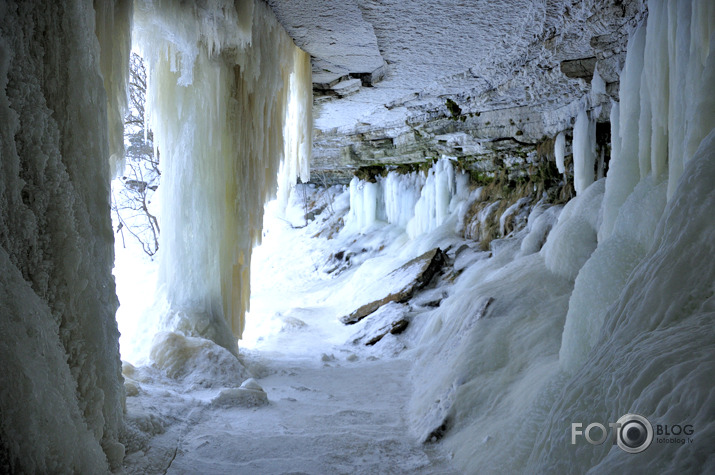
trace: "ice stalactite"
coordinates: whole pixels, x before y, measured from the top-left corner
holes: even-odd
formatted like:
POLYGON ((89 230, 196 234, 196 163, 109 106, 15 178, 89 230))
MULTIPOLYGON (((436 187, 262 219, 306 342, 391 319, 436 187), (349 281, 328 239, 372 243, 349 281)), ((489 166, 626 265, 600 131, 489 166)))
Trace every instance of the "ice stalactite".
POLYGON ((610 166, 614 170, 610 175, 606 190, 603 226, 598 235, 605 236, 611 232, 620 206, 641 178, 651 174, 656 177, 667 177, 669 198, 673 194, 685 164, 715 124, 715 101, 709 91, 715 81, 715 70, 708 45, 714 27, 712 20, 715 8, 711 2, 660 2, 649 2, 649 15, 647 26, 639 28, 629 41, 625 65, 621 77, 621 96, 618 130, 613 129, 614 145, 610 166))
POLYGON ((685 162, 691 158, 684 143, 686 136, 695 137, 699 143, 708 124, 710 131, 715 123, 715 111, 702 106, 713 103, 700 81, 712 81, 705 72, 713 61, 709 54, 705 57, 700 49, 709 50, 708 43, 695 32, 697 43, 686 41, 691 34, 688 30, 691 19, 701 15, 714 17, 715 9, 703 3, 684 4, 677 8, 665 2, 650 2, 648 22, 635 33, 621 78, 624 88, 621 107, 613 110, 614 138, 613 147, 616 151, 610 163, 616 168, 608 175, 598 249, 579 274, 569 310, 561 353, 563 365, 574 368, 579 366, 594 344, 607 309, 615 301, 629 274, 652 246, 657 222, 665 207, 666 190, 672 190, 677 184, 685 162), (638 134, 632 135, 624 122, 634 119, 635 110, 639 110, 638 134), (673 86, 678 84, 690 90, 702 92, 691 97, 683 97, 681 90, 673 86), (668 116, 672 113, 681 120, 672 120, 672 133, 668 132, 668 116), (668 71, 682 63, 680 74, 669 75, 668 71), (574 329, 571 325, 587 325, 590 329, 574 329), (617 196, 626 196, 624 202, 616 205, 617 196), (594 293, 594 285, 608 287, 594 293), (688 52, 681 47, 685 42, 690 46, 688 52), (636 94, 637 102, 625 94, 636 94), (620 173, 629 174, 626 180, 620 173), (690 109, 695 115, 685 114, 690 109), (678 162, 671 166, 670 161, 678 162))
POLYGON ((638 156, 638 128, 640 113, 640 77, 643 70, 643 51, 645 40, 645 28, 639 28, 628 41, 626 60, 620 78, 620 86, 617 122, 618 130, 613 128, 615 123, 612 119, 612 145, 606 189, 603 219, 599 232, 599 239, 608 235, 612 232, 618 209, 639 181, 640 173, 637 160, 631 159, 638 156))
POLYGON ((565 137, 564 132, 560 132, 556 137, 554 147, 554 152, 557 168, 560 174, 565 174, 565 166, 564 162, 565 154, 565 137))
POLYGON ((469 175, 455 172, 453 163, 447 158, 441 158, 426 172, 414 172, 403 174, 392 170, 384 177, 376 177, 375 182, 362 181, 355 177, 350 184, 350 212, 347 225, 354 226, 361 231, 378 221, 390 223, 406 229, 411 239, 435 229, 446 221, 450 214, 452 199, 464 189, 469 175))
POLYGON ((608 309, 615 302, 629 275, 653 245, 656 226, 665 205, 667 189, 671 191, 677 184, 685 162, 693 156, 684 142, 686 135, 700 142, 715 123, 715 113, 706 107, 713 104, 701 81, 712 85, 715 78, 707 73, 713 62, 712 57, 703 55, 702 50, 709 50, 707 41, 697 29, 689 31, 691 20, 703 15, 712 19, 715 9, 702 3, 684 4, 677 8, 666 2, 650 2, 647 26, 641 26, 632 39, 621 79, 623 89, 621 105, 612 110, 613 144, 612 168, 607 179, 598 249, 580 271, 572 296, 560 354, 562 367, 573 371, 580 367, 595 344, 608 309), (682 89, 702 92, 688 97, 683 96, 682 89), (633 134, 636 122, 639 133, 633 134), (681 73, 668 73, 675 68, 681 73), (689 41, 692 34, 697 42, 689 41))
POLYGON ((284 125, 284 155, 285 159, 281 161, 279 170, 277 196, 280 208, 284 210, 297 178, 306 183, 310 180, 309 159, 312 147, 311 127, 312 121, 312 90, 311 67, 310 61, 304 61, 305 52, 295 47, 293 60, 296 70, 290 75, 290 95, 288 101, 288 110, 284 125))
POLYGON ((121 381, 117 326, 114 316, 118 304, 112 275, 113 245, 109 201, 110 156, 121 148, 121 127, 116 125, 126 79, 122 68, 114 69, 129 52, 129 2, 97 2, 97 11, 86 1, 31 2, 3 2, 0 26, 0 223, 0 350, 1 369, 0 374, 0 470, 21 473, 103 473, 120 466, 125 448, 117 441, 122 427, 123 386, 121 381))
POLYGON ((597 65, 594 70, 593 76, 591 80, 591 88, 590 95, 592 99, 596 99, 600 95, 606 94, 606 83, 600 75, 597 65))
POLYGON ((454 170, 453 166, 449 159, 441 158, 429 171, 419 199, 415 205, 414 217, 408 222, 407 229, 408 235, 412 238, 435 229, 445 221, 449 214, 449 207, 451 198, 456 192, 456 186, 454 170))
POLYGON ((387 175, 383 182, 384 191, 385 213, 388 222, 406 228, 410 220, 414 217, 416 204, 420 198, 422 188, 425 183, 425 176, 421 173, 400 174, 393 172, 387 175))
POLYGON ((584 108, 577 116, 573 132, 573 153, 574 175, 574 186, 577 194, 582 193, 594 180, 594 170, 596 158, 596 125, 595 120, 591 119, 587 111, 584 108))
MULTIPOLYGON (((711 410, 715 395, 711 376, 715 368, 712 358, 715 347, 715 302, 711 291, 715 274, 707 256, 714 252, 715 233, 710 216, 715 202, 712 183, 715 178, 715 132, 711 132, 685 167, 683 178, 657 224, 652 247, 640 260, 637 253, 635 265, 613 293, 609 292, 603 298, 618 294, 606 310, 600 328, 587 333, 592 340, 583 342, 592 348, 563 383, 550 389, 560 391, 544 424, 549 429, 537 438, 538 442, 532 450, 530 464, 540 471, 547 469, 558 472, 580 466, 599 474, 619 470, 711 473, 714 467, 711 454, 715 436, 715 419, 711 410), (612 446, 571 445, 568 423, 572 421, 609 421, 627 412, 646 416, 652 425, 692 425, 695 431, 689 442, 682 438, 664 438, 679 443, 663 443, 656 437, 651 448, 637 457, 612 446)), ((646 177, 624 205, 635 204, 647 193, 655 192, 664 197, 666 182, 660 184, 660 191, 650 188, 646 177)), ((589 262, 583 268, 584 279, 589 277, 594 267, 589 262)), ((630 245, 620 253, 629 261, 630 245)), ((592 264, 604 265, 609 263, 600 259, 592 264)), ((594 317, 605 305, 599 302, 594 317)), ((616 244, 611 238, 606 243, 616 244)))
POLYGON ((162 321, 165 328, 211 339, 236 354, 236 338, 240 337, 249 300, 249 276, 251 249, 260 241, 264 202, 276 192, 279 166, 283 190, 295 181, 297 176, 307 179, 311 140, 312 83, 309 56, 297 48, 276 20, 268 6, 261 1, 219 2, 197 7, 166 1, 138 3, 135 9, 135 34, 138 46, 147 62, 149 71, 147 101, 155 142, 162 157, 162 183, 159 190, 162 205, 159 280, 170 308, 162 321))
POLYGON ((363 230, 374 224, 377 219, 379 206, 378 195, 380 188, 380 184, 367 181, 362 181, 355 176, 350 183, 350 211, 348 216, 346 225, 355 227, 359 230, 363 230))

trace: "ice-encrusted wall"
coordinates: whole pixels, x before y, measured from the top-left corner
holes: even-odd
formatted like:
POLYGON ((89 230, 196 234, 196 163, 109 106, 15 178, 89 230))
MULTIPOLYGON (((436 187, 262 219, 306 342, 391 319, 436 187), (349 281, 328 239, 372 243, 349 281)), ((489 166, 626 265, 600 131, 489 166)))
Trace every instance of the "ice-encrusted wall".
MULTIPOLYGON (((711 473, 714 467, 711 447, 715 440, 712 374, 715 369, 714 271, 711 262, 715 232, 711 215, 715 200, 715 114, 710 89, 715 82, 715 59, 712 48, 715 8, 711 2, 648 1, 648 16, 631 37, 620 83, 620 103, 611 107, 612 159, 607 178, 579 185, 579 195, 563 208, 542 249, 536 253, 522 242, 520 248, 504 248, 492 258, 472 265, 457 281, 454 293, 436 310, 422 331, 415 375, 417 386, 411 409, 416 430, 426 440, 443 437, 444 446, 453 451, 455 462, 467 473, 609 473, 622 470, 673 473, 711 473), (642 414, 654 425, 692 424, 695 432, 689 441, 657 437, 644 454, 631 455, 612 444, 571 443, 571 423, 615 422, 626 413, 642 414)), ((578 140, 584 164, 591 146, 584 130, 578 140)), ((582 129, 588 129, 588 117, 582 116, 582 129)), ((537 233, 530 223, 525 232, 537 233)), ((555 148, 562 155, 560 139, 555 148)))
POLYGON ((147 107, 162 166, 162 182, 158 191, 161 204, 161 254, 159 280, 168 304, 162 323, 164 329, 211 339, 236 354, 236 337, 240 337, 249 300, 249 275, 251 251, 261 238, 263 205, 271 195, 286 196, 298 176, 307 181, 312 129, 312 88, 309 56, 297 47, 276 20, 270 8, 263 1, 245 0, 180 4, 173 1, 136 2, 135 41, 149 65, 147 107))
POLYGON ((123 387, 120 372, 117 325, 114 316, 118 304, 112 279, 113 247, 109 201, 110 156, 121 162, 121 114, 125 77, 115 68, 129 53, 131 1, 99 2, 96 12, 90 1, 71 0, 52 2, 30 1, 0 3, 0 270, 0 472, 53 473, 101 473, 120 464, 125 450, 117 440, 122 424, 123 387))

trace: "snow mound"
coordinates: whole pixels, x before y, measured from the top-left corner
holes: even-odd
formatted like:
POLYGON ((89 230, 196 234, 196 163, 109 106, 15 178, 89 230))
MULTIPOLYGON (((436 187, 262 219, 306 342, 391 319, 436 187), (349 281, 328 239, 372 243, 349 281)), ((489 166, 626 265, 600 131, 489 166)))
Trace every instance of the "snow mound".
POLYGON ((549 235, 542 250, 547 268, 553 272, 570 279, 574 279, 583 265, 597 246, 597 236, 599 211, 604 192, 605 180, 601 180, 590 186, 564 207, 559 217, 558 222, 549 235))
POLYGON ((154 338, 150 354, 151 360, 156 368, 160 369, 169 378, 182 381, 184 386, 190 390, 201 388, 230 387, 238 387, 244 380, 250 376, 244 366, 229 351, 209 340, 186 336, 173 332, 160 332, 154 338))
POLYGON ((283 332, 290 333, 300 331, 306 328, 307 324, 301 319, 290 316, 285 316, 281 318, 283 323, 280 331, 283 332))
POLYGON ((268 399, 264 390, 253 378, 249 378, 238 388, 234 388, 224 389, 220 391, 219 395, 212 400, 210 405, 222 407, 232 407, 236 406, 245 407, 254 407, 268 404, 268 399))

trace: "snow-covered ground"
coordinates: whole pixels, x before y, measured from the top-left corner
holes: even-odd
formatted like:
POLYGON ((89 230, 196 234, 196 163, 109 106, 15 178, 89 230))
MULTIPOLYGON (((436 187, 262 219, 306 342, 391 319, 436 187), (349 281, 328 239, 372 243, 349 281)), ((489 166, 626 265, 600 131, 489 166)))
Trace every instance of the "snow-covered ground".
POLYGON ((349 210, 349 193, 337 187, 328 190, 298 187, 283 214, 275 201, 267 205, 262 245, 254 250, 252 265, 252 295, 245 333, 239 342, 240 366, 225 349, 207 341, 163 332, 156 338, 153 352, 149 355, 157 320, 151 316, 162 310, 151 302, 156 263, 117 242, 116 284, 122 305, 118 314, 122 356, 125 361, 124 373, 128 390, 125 470, 129 473, 171 472, 176 473, 456 473, 445 456, 434 444, 423 445, 408 426, 407 406, 412 393, 411 361, 400 356, 409 344, 406 335, 388 335, 374 347, 352 342, 365 327, 366 321, 348 327, 337 320, 368 300, 382 297, 384 289, 374 283, 422 251, 424 244, 410 243, 403 229, 386 223, 374 223, 369 234, 349 230, 336 234, 338 222, 349 210), (236 396, 236 388, 250 375, 265 392, 268 404, 236 396), (304 205, 324 210, 306 226, 304 205), (339 251, 350 257, 334 258, 339 251))

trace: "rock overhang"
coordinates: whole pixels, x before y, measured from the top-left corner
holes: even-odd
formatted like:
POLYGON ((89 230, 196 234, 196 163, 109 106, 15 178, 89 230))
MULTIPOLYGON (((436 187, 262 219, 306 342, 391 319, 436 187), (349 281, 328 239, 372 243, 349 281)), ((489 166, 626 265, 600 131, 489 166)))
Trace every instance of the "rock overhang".
POLYGON ((642 1, 587 2, 509 0, 502 2, 462 2, 450 0, 383 1, 269 0, 277 16, 297 44, 313 55, 315 103, 315 139, 314 168, 345 172, 365 164, 413 162, 455 152, 454 148, 445 150, 438 137, 454 133, 466 134, 479 144, 505 138, 534 146, 564 130, 570 129, 579 110, 585 107, 597 114, 599 122, 607 121, 612 99, 618 99, 618 79, 629 34, 647 13, 642 1), (591 94, 590 82, 595 69, 606 84, 606 94, 591 94), (390 138, 392 145, 382 142, 375 148, 376 140, 390 138))

